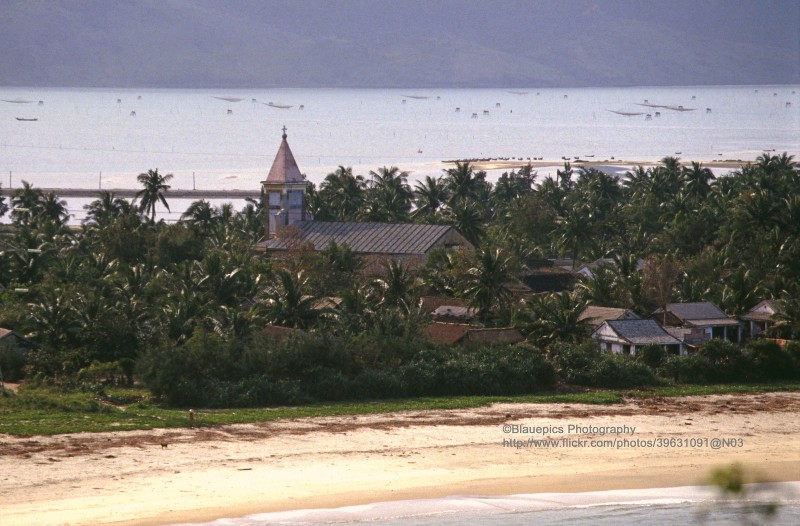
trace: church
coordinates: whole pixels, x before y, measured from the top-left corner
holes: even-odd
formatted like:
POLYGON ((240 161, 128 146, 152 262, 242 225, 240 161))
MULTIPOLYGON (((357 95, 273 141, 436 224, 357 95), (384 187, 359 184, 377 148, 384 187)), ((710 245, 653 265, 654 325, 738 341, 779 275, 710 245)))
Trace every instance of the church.
POLYGON ((305 175, 301 173, 287 140, 286 128, 284 126, 281 144, 266 180, 261 182, 265 213, 265 237, 255 245, 257 250, 275 254, 285 252, 300 243, 309 246, 318 251, 324 250, 332 240, 338 245, 346 245, 361 257, 398 260, 411 267, 420 266, 432 250, 439 248, 455 249, 459 248, 473 249, 472 244, 450 225, 401 223, 349 222, 333 222, 315 221, 306 208, 306 193, 308 185, 305 175))

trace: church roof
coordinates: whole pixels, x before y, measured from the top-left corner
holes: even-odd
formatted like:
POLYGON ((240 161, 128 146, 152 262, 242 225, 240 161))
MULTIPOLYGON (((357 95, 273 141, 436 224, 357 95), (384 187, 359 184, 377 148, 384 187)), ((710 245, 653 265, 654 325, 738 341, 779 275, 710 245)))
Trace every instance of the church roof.
MULTIPOLYGON (((449 233, 455 230, 452 226, 446 225, 420 224, 406 223, 402 224, 380 223, 304 221, 293 224, 304 242, 310 242, 316 250, 324 250, 332 240, 341 245, 348 245, 355 253, 403 254, 425 254, 449 233)), ((268 250, 286 250, 288 246, 287 241, 280 238, 273 238, 260 243, 268 250)), ((468 241, 462 240, 465 246, 469 245, 468 241)))
POLYGON ((304 178, 299 168, 287 141, 287 137, 284 126, 284 133, 282 136, 282 141, 274 161, 267 177, 266 182, 271 183, 300 183, 304 182, 304 178))

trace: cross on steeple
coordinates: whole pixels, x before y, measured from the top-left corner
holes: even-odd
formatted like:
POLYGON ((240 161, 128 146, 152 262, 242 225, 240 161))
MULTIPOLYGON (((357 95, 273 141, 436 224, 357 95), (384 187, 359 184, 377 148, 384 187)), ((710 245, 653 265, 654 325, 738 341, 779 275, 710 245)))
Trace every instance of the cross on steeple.
POLYGON ((282 138, 285 139, 287 138, 287 134, 286 133, 287 129, 285 125, 284 125, 282 129, 283 133, 282 138))

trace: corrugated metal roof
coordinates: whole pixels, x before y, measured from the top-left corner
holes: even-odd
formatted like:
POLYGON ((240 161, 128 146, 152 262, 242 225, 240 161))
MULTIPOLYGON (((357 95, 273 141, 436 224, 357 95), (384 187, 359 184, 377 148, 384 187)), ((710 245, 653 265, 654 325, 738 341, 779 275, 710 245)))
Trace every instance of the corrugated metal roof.
MULTIPOLYGON (((310 242, 316 250, 323 250, 332 240, 341 245, 346 245, 356 253, 391 254, 426 254, 444 236, 454 227, 446 225, 339 222, 304 221, 292 224, 299 231, 303 242, 310 242)), ((286 250, 287 242, 279 238, 265 240, 264 245, 267 250, 286 250)))
POLYGON ((709 302, 695 302, 693 303, 673 303, 667 305, 667 310, 673 313, 681 319, 686 321, 703 320, 717 320, 729 317, 715 305, 709 302))
POLYGON ((605 322, 610 327, 622 338, 635 345, 660 344, 679 344, 680 341, 668 333, 654 320, 610 320, 605 322))
POLYGON ((585 308, 578 317, 578 321, 586 320, 593 325, 598 325, 603 322, 601 321, 623 319, 637 319, 640 317, 629 309, 608 307, 596 306, 590 305, 585 308))

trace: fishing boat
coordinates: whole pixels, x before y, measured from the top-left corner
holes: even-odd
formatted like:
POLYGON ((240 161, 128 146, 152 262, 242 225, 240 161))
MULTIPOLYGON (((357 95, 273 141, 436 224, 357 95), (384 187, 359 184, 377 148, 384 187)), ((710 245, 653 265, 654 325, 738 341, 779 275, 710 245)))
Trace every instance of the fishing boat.
POLYGON ((288 105, 276 104, 272 102, 265 103, 267 106, 280 109, 288 109, 293 107, 292 105, 288 105))
POLYGON ((38 121, 38 118, 28 118, 16 117, 16 119, 17 121, 32 122, 38 121))

